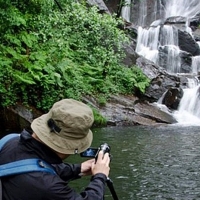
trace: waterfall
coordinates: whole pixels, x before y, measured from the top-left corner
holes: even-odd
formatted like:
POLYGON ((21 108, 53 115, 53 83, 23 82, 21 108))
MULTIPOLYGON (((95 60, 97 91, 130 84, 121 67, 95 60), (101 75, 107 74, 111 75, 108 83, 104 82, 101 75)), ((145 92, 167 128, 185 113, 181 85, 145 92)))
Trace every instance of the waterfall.
POLYGON ((136 52, 141 55, 150 60, 151 60, 156 63, 157 62, 158 54, 158 41, 160 29, 159 25, 158 27, 150 27, 148 30, 141 27, 138 28, 138 37, 137 41, 136 52))
POLYGON ((130 12, 131 0, 125 0, 125 2, 123 6, 122 7, 121 15, 123 19, 124 19, 128 22, 130 22, 130 12))
POLYGON ((171 45, 166 46, 168 47, 167 52, 167 56, 166 67, 165 67, 168 72, 173 73, 179 73, 181 72, 180 68, 181 64, 180 54, 180 50, 177 46, 171 45))
POLYGON ((180 50, 178 46, 178 34, 177 29, 174 29, 174 27, 168 25, 164 25, 163 27, 158 26, 156 27, 150 27, 149 29, 143 28, 140 26, 138 29, 138 36, 136 50, 137 53, 154 62, 162 66, 158 58, 159 48, 165 50, 163 51, 167 51, 167 56, 165 64, 165 67, 168 72, 175 73, 179 73, 180 71, 180 65, 181 65, 179 53, 180 53, 180 50))
POLYGON ((193 88, 184 89, 184 94, 179 105, 179 109, 174 114, 179 123, 188 124, 200 124, 200 95, 199 91, 200 89, 199 85, 193 88))
POLYGON ((147 12, 147 5, 146 0, 142 0, 144 1, 140 1, 139 6, 139 13, 138 24, 142 26, 145 26, 146 22, 147 12))
MULTIPOLYGON (((138 23, 138 35, 136 47, 136 52, 140 55, 152 61, 162 67, 166 69, 167 72, 174 74, 178 73, 183 74, 185 73, 184 68, 184 64, 189 64, 184 62, 183 56, 190 55, 191 64, 187 69, 191 75, 200 75, 200 55, 193 56, 189 53, 185 52, 179 48, 179 39, 178 35, 179 28, 172 23, 165 24, 166 19, 172 20, 178 17, 186 22, 184 23, 181 28, 183 32, 188 32, 193 40, 193 35, 192 30, 189 26, 190 24, 190 20, 197 15, 200 11, 200 0, 168 0, 164 1, 160 0, 155 0, 155 4, 153 6, 153 13, 151 10, 151 17, 152 21, 149 27, 147 25, 147 20, 150 16, 147 12, 147 4, 150 2, 147 0, 139 1, 139 15, 137 23, 138 23)), ((190 122, 195 123, 195 122, 200 124, 200 85, 195 77, 188 80, 188 88, 183 91, 184 93, 179 106, 178 110, 174 114, 175 118, 181 123, 185 120, 189 123, 190 122)), ((199 48, 200 46, 200 42, 198 42, 199 48)))
POLYGON ((177 16, 188 17, 192 18, 192 17, 196 16, 199 12, 200 5, 200 1, 198 0, 167 0, 166 4, 165 17, 166 18, 177 16))
POLYGON ((194 74, 198 74, 199 71, 200 73, 200 56, 196 56, 192 57, 192 71, 194 74))

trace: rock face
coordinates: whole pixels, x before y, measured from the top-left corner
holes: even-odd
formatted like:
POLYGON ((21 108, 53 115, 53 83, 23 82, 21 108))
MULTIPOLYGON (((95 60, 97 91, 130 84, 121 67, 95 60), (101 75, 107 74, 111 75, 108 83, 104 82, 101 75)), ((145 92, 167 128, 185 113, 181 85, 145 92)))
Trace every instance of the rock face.
POLYGON ((181 83, 180 84, 180 79, 178 76, 169 74, 162 68, 161 68, 152 62, 142 57, 139 57, 136 62, 137 66, 139 66, 147 77, 151 80, 151 84, 150 85, 146 90, 145 94, 141 96, 140 97, 140 98, 144 98, 150 102, 154 102, 158 101, 167 90, 168 89, 174 87, 179 87, 181 83))
MULTIPOLYGON (((177 122, 174 118, 170 112, 163 111, 163 110, 154 104, 148 102, 142 101, 137 97, 133 95, 131 96, 124 96, 120 95, 118 96, 112 96, 105 106, 97 108, 102 115, 107 118, 108 125, 117 126, 122 126, 143 125, 148 125, 169 124, 175 123, 177 122)), ((86 100, 85 98, 85 101, 91 104, 91 102, 89 98, 86 100)), ((93 100, 93 104, 98 105, 94 102, 93 100)))
POLYGON ((0 132, 11 132, 20 131, 24 129, 25 128, 30 126, 30 124, 34 118, 38 117, 43 113, 33 108, 28 108, 22 105, 18 104, 14 106, 9 108, 1 108, 0 111, 0 122, 1 120, 0 128, 0 132))
POLYGON ((183 90, 178 88, 171 88, 169 89, 168 89, 166 93, 165 93, 161 102, 161 103, 165 105, 169 108, 173 110, 177 110, 179 104, 181 99, 183 96, 183 90))
POLYGON ((192 56, 196 56, 200 55, 200 50, 199 46, 195 40, 188 32, 184 31, 178 30, 178 38, 179 44, 178 44, 180 48, 182 51, 190 53, 192 56))
POLYGON ((106 5, 105 5, 104 1, 100 0, 87 0, 87 3, 91 6, 97 6, 100 12, 102 13, 106 13, 110 14, 110 12, 106 5))
MULTIPOLYGON (((94 98, 88 97, 83 99, 83 103, 88 103, 97 109, 101 115, 107 119, 107 126, 124 126, 145 125, 155 125, 170 124, 178 122, 174 118, 171 113, 167 111, 167 112, 163 110, 157 106, 153 103, 146 102, 144 101, 140 101, 138 97, 133 95, 131 96, 112 96, 105 106, 102 107, 98 105, 94 98)), ((30 126, 30 124, 34 118, 39 117, 42 113, 32 109, 25 107, 21 105, 16 105, 15 108, 4 109, 4 110, 0 115, 0 120, 4 123, 4 127, 0 126, 0 131, 2 130, 11 132, 14 131, 19 131, 25 128, 30 126)))

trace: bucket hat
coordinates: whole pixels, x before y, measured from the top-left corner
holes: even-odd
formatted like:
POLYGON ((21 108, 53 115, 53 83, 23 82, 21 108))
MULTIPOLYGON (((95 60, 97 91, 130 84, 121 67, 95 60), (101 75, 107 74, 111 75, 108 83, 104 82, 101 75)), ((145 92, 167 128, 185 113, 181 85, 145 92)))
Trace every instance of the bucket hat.
POLYGON ((88 106, 82 102, 71 99, 63 99, 63 100, 56 102, 49 111, 48 113, 41 116, 33 120, 31 124, 31 128, 41 141, 52 149, 60 153, 67 154, 73 154, 82 152, 86 150, 91 145, 93 137, 92 131, 90 129, 93 123, 94 119, 92 109, 88 106))

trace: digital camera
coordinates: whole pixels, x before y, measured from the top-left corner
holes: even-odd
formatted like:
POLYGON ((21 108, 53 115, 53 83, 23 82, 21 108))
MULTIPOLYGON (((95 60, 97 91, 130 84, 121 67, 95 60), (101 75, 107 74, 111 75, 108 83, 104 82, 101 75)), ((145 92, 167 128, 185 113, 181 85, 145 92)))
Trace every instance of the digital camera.
POLYGON ((95 158, 96 161, 99 153, 99 151, 100 151, 102 150, 104 154, 107 153, 109 153, 110 156, 110 146, 106 143, 102 143, 104 144, 101 144, 99 148, 93 148, 91 147, 89 148, 85 151, 81 153, 80 154, 81 157, 86 157, 95 158))

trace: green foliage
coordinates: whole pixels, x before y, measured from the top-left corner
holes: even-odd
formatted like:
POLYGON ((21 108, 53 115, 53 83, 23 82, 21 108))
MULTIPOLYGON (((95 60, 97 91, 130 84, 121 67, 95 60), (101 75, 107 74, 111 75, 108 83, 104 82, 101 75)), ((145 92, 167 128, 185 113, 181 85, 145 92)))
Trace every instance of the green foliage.
POLYGON ((102 127, 106 126, 107 122, 107 119, 102 116, 98 111, 99 110, 97 110, 93 108, 92 108, 94 116, 94 120, 95 118, 93 125, 93 126, 98 127, 102 127))
POLYGON ((8 106, 19 102, 32 105, 45 111, 49 109, 54 102, 62 98, 69 98, 80 99, 85 95, 91 95, 99 97, 99 103, 103 106, 110 94, 120 93, 125 94, 132 93, 136 89, 144 92, 149 80, 142 74, 141 70, 135 67, 129 68, 122 66, 120 62, 124 56, 122 44, 129 42, 124 32, 117 28, 123 22, 113 16, 99 14, 96 7, 87 7, 85 1, 64 0, 59 1, 63 11, 61 12, 58 7, 53 1, 45 0, 14 1, 4 0, 0 0, 0 100, 0 104, 4 106, 8 106))

